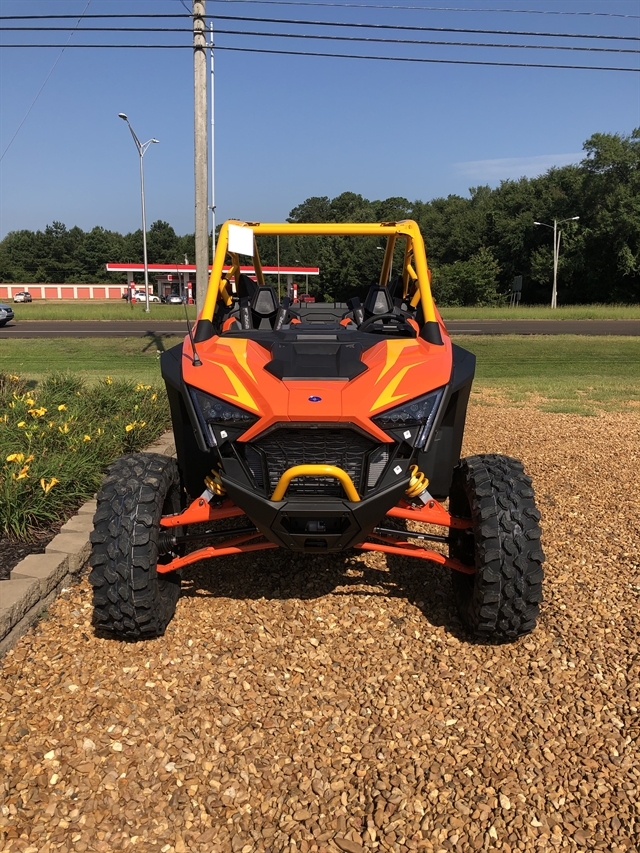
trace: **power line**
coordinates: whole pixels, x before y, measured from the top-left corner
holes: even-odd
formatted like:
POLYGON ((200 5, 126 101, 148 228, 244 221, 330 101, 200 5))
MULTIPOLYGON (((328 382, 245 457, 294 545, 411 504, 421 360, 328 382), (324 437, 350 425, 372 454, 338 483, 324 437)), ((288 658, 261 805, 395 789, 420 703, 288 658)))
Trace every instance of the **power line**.
MULTIPOLYGON (((559 33, 551 32, 505 30, 415 26, 392 24, 322 21, 314 21, 294 19, 266 18, 262 17, 214 14, 206 16, 212 20, 236 21, 266 24, 285 24, 289 25, 391 30, 448 33, 492 35, 528 36, 551 38, 565 38, 609 40, 640 41, 640 36, 632 36, 593 34, 559 33)), ((24 29, 35 30, 35 27, 19 28, 4 27, 4 31, 19 30, 24 29)), ((54 31, 58 29, 66 30, 67 28, 46 27, 41 29, 49 29, 54 31)), ((0 16, 0 21, 10 19, 9 17, 0 16)), ((28 20, 36 20, 38 16, 32 16, 28 20)), ((87 26, 86 31, 95 31, 87 26)), ((39 16, 41 18, 49 18, 53 16, 39 16)), ((181 14, 177 17, 187 17, 181 14)), ((11 19, 18 19, 14 15, 11 19)), ((25 16, 19 16, 24 20, 25 16)))
POLYGON ((439 27, 409 26, 409 25, 357 23, 353 22, 344 23, 323 21, 313 21, 294 19, 279 19, 242 16, 213 15, 208 16, 215 20, 226 20, 250 22, 291 24, 296 25, 355 28, 432 32, 523 36, 550 37, 557 38, 561 37, 586 39, 629 40, 640 41, 640 37, 630 36, 591 34, 559 33, 486 29, 478 29, 439 27))
MULTIPOLYGON (((375 37, 328 35, 324 34, 280 33, 216 29, 216 34, 246 36, 342 41, 360 43, 404 44, 413 45, 478 47, 485 48, 502 48, 527 50, 532 49, 594 52, 628 54, 639 54, 640 50, 629 48, 590 47, 566 45, 515 44, 409 39, 391 39, 375 37)), ((177 28, 99 27, 88 27, 79 32, 152 32, 175 33, 191 33, 191 29, 177 28)), ((4 28, 10 31, 49 31, 66 28, 46 27, 22 27, 18 28, 4 28)))
MULTIPOLYGON (((279 33, 217 29, 216 34, 264 37, 311 39, 372 43, 426 45, 527 49, 560 50, 569 50, 595 52, 639 54, 640 50, 629 48, 607 48, 564 45, 542 45, 447 41, 435 40, 391 39, 357 36, 340 36, 316 34, 292 33, 279 33)), ((78 32, 140 32, 191 33, 191 29, 179 28, 104 27, 87 27, 78 32)), ((67 28, 47 27, 14 27, 5 29, 5 31, 44 31, 48 32, 67 28)))
POLYGON ((414 58, 356 55, 336 54, 317 52, 292 51, 234 47, 216 46, 216 50, 242 51, 246 52, 306 56, 389 61, 403 61, 436 64, 447 64, 481 66, 495 66, 562 69, 614 71, 627 71, 640 73, 640 68, 607 67, 601 66, 584 66, 556 64, 522 63, 461 60, 455 60, 424 58, 414 58))
POLYGON ((345 8, 352 8, 394 10, 479 13, 516 13, 542 15, 581 16, 640 19, 640 15, 635 15, 616 13, 577 11, 514 9, 502 9, 416 6, 373 4, 345 3, 334 3, 302 2, 302 0, 293 0, 293 2, 286 2, 286 0, 218 0, 218 2, 233 3, 244 3, 287 6, 345 8))
MULTIPOLYGON (((341 54, 321 52, 282 50, 226 46, 215 45, 216 51, 230 51, 280 55, 289 55, 331 58, 403 62, 413 62, 435 64, 505 67, 539 68, 581 70, 633 72, 640 73, 640 68, 575 65, 565 64, 529 63, 461 60, 445 59, 341 54)), ((68 48, 81 49, 158 49, 162 50, 185 49, 193 50, 193 45, 166 44, 86 44, 82 45, 70 44, 68 48)), ((0 44, 0 48, 12 49, 33 48, 54 48, 63 46, 54 44, 0 44)))
MULTIPOLYGON (((398 11, 402 10, 426 12, 448 12, 545 15, 598 17, 640 20, 640 15, 617 13, 601 12, 554 10, 506 9, 418 6, 376 4, 303 2, 303 0, 293 0, 289 3, 284 0, 217 0, 217 2, 234 3, 249 3, 253 5, 271 5, 299 7, 332 8, 350 8, 398 11)), ((127 18, 177 18, 192 17, 189 9, 185 5, 186 13, 112 13, 84 15, 84 19, 127 18)), ((10 15, 0 16, 0 20, 33 19, 75 19, 76 15, 64 14, 53 14, 49 15, 10 15)))
POLYGON ((65 50, 74 34, 92 0, 87 0, 86 6, 77 21, 75 27, 70 34, 68 39, 52 66, 50 70, 23 118, 8 144, 0 157, 1 163, 4 157, 10 148, 40 96, 48 81, 53 73, 65 50))

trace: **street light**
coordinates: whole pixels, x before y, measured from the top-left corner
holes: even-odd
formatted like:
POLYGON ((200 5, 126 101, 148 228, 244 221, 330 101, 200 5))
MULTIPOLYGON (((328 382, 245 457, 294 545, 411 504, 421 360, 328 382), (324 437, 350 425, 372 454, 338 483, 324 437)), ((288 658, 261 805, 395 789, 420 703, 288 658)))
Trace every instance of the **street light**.
POLYGON ((160 142, 153 137, 142 145, 129 122, 127 115, 119 112, 118 116, 127 123, 139 154, 140 160, 141 197, 142 205, 142 220, 143 242, 144 266, 145 290, 145 312, 150 313, 149 300, 149 286, 146 232, 145 197, 144 194, 144 182, 143 159, 145 153, 150 144, 160 142))
POLYGON ((557 275, 561 235, 562 231, 558 231, 557 226, 566 222, 579 220, 580 216, 576 216, 560 221, 554 220, 553 226, 535 220, 533 225, 547 227, 553 230, 553 285, 551 301, 551 308, 557 308, 557 275))

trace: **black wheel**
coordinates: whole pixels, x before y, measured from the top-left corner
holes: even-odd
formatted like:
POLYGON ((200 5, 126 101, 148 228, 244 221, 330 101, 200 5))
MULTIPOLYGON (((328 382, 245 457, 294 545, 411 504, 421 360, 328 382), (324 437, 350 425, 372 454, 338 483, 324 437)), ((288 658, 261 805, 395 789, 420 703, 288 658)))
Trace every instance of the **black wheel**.
POLYGON ((177 464, 172 458, 150 453, 138 453, 122 457, 112 464, 108 471, 97 499, 97 507, 91 539, 92 545, 90 582, 93 586, 94 626, 99 630, 126 639, 145 639, 163 635, 174 614, 180 591, 180 573, 157 574, 157 564, 172 560, 171 553, 158 558, 159 521, 162 515, 179 512, 182 506, 182 494, 177 464))
POLYGON ((535 627, 542 595, 544 554, 540 542, 540 514, 535 505, 534 491, 520 461, 506 456, 488 454, 464 458, 454 470, 449 509, 452 515, 471 519, 473 534, 451 530, 449 554, 467 565, 475 566, 475 574, 469 575, 454 571, 452 577, 454 595, 460 617, 466 629, 478 638, 488 640, 511 641, 531 632, 535 627))

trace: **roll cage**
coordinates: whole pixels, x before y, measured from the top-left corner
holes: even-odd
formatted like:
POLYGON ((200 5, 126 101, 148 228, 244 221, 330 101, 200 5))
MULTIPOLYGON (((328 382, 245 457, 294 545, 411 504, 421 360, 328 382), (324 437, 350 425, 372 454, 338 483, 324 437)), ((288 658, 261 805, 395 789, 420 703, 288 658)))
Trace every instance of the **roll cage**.
POLYGON ((214 316, 219 302, 228 309, 232 307, 234 287, 239 290, 241 273, 240 252, 232 250, 230 243, 230 228, 245 228, 251 233, 244 238, 252 248, 253 264, 258 285, 264 286, 265 282, 256 239, 257 235, 368 236, 388 236, 379 281, 379 287, 387 287, 390 277, 397 240, 404 240, 402 274, 402 300, 421 322, 420 336, 431 344, 442 345, 442 337, 430 285, 430 274, 423 240, 417 223, 412 220, 377 223, 264 223, 229 220, 221 226, 204 304, 198 319, 195 336, 196 342, 204 341, 216 335, 214 316), (232 264, 227 272, 223 272, 228 254, 232 264))

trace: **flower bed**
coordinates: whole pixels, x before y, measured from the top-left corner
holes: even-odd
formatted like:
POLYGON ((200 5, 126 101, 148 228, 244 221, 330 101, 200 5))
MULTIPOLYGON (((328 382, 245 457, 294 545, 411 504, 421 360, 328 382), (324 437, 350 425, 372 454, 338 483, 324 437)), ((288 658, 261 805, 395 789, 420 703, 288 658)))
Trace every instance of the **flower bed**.
POLYGON ((170 418, 165 392, 149 385, 107 378, 91 387, 75 375, 59 374, 50 376, 35 387, 17 376, 0 373, 0 536, 27 541, 38 531, 46 530, 67 518, 98 490, 107 465, 122 454, 139 450, 153 441, 169 426, 170 418))

